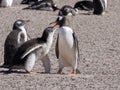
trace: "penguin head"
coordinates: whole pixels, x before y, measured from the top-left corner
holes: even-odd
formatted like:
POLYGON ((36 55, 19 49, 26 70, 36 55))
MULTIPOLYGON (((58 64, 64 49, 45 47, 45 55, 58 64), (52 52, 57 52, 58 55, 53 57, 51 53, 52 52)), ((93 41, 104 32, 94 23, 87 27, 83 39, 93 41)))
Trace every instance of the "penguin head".
POLYGON ((54 33, 56 29, 53 27, 48 27, 46 28, 45 28, 42 35, 42 39, 45 41, 47 41, 49 37, 53 36, 54 33))
POLYGON ((13 24, 13 30, 19 30, 17 29, 21 30, 21 27, 24 27, 27 21, 28 22, 30 21, 28 20, 24 21, 26 20, 18 20, 14 22, 16 23, 13 24))
POLYGON ((58 17, 55 22, 50 23, 50 24, 54 24, 54 27, 58 26, 61 27, 66 25, 66 17, 64 16, 58 16, 58 17))
POLYGON ((73 15, 74 16, 76 12, 74 8, 72 6, 68 5, 64 5, 61 9, 58 14, 58 16, 64 16, 71 15, 69 16, 73 15))
POLYGON ((52 4, 52 7, 53 11, 60 10, 60 8, 58 8, 56 4, 52 4))

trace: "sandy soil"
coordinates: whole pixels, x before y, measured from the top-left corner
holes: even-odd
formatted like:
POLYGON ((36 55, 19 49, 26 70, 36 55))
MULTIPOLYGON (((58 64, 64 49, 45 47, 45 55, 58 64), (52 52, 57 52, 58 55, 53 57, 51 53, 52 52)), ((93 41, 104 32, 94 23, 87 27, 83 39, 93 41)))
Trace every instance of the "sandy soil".
MULTIPOLYGON (((0 69, 0 90, 120 90, 120 4, 120 0, 108 0, 108 7, 107 12, 106 14, 102 16, 92 15, 85 15, 86 12, 80 13, 80 14, 73 17, 70 17, 70 25, 75 31, 78 37, 79 42, 80 54, 80 59, 78 63, 78 69, 79 69, 81 73, 76 75, 77 76, 72 77, 68 74, 71 72, 71 68, 66 68, 62 71, 66 74, 58 75, 60 74, 54 74, 57 72, 58 68, 58 62, 56 58, 54 50, 57 32, 55 33, 54 38, 54 42, 50 52, 49 51, 49 55, 51 62, 51 74, 43 74, 39 73, 36 75, 25 74, 24 71, 19 73, 4 74, 7 69, 1 68, 0 69)), ((25 27, 28 29, 28 32, 32 38, 41 36, 43 30, 48 26, 50 22, 55 21, 57 17, 57 12, 38 11, 32 10, 22 10, 23 7, 27 7, 24 5, 20 5, 21 0, 14 0, 13 7, 9 8, 0 8, 0 64, 2 65, 3 61, 4 61, 3 57, 4 53, 4 42, 6 38, 6 37, 12 29, 12 26, 14 22, 18 19, 30 19, 30 23, 25 27)), ((66 4, 71 5, 80 0, 55 0, 59 7, 66 4)), ((44 72, 44 69, 42 65, 41 60, 37 60, 35 65, 34 67, 34 71, 43 72, 44 72)))

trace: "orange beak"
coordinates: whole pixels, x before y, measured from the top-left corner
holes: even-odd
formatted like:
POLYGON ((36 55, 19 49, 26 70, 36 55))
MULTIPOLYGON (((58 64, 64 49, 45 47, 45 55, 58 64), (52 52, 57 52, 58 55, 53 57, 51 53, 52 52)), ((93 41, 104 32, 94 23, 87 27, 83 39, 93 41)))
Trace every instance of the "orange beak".
POLYGON ((58 28, 56 27, 60 24, 56 21, 49 24, 54 24, 53 27, 56 28, 58 28))
POLYGON ((26 25, 28 22, 29 24, 30 20, 24 20, 26 25))

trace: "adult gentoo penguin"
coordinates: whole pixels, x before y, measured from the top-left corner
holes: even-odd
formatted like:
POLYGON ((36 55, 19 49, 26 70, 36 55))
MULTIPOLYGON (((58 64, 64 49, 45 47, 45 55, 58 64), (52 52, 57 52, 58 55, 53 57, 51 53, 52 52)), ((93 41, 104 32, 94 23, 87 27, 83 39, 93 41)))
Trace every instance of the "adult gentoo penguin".
POLYGON ((55 27, 57 25, 59 25, 59 29, 56 45, 56 55, 59 60, 59 68, 58 73, 62 73, 62 69, 65 67, 72 67, 72 69, 73 69, 71 74, 74 74, 75 76, 77 69, 77 65, 78 61, 79 53, 78 41, 74 31, 68 26, 66 24, 66 17, 59 16, 55 22, 52 23, 55 23, 55 27))
POLYGON ((21 3, 22 4, 29 4, 34 3, 40 0, 22 0, 21 3))
POLYGON ((14 55, 16 52, 19 46, 28 40, 27 31, 26 33, 25 25, 29 20, 24 21, 26 20, 18 20, 16 21, 15 22, 13 26, 13 29, 8 35, 5 41, 4 46, 4 62, 3 67, 7 67, 11 65, 12 63, 12 62, 14 55))
POLYGON ((78 10, 73 8, 72 6, 68 5, 64 5, 59 11, 58 16, 62 16, 73 15, 73 16, 77 14, 78 12, 78 10))
POLYGON ((13 0, 0 0, 0 6, 3 7, 8 7, 12 6, 13 0))
POLYGON ((59 10, 59 9, 55 3, 54 4, 53 0, 42 0, 38 1, 32 4, 25 8, 22 9, 28 9, 37 10, 50 11, 54 11, 59 10))
POLYGON ((93 10, 93 2, 92 1, 84 0, 83 1, 79 1, 75 3, 74 8, 78 9, 79 10, 85 10, 90 11, 88 10, 93 10))
POLYGON ((55 33, 55 28, 53 27, 47 27, 44 31, 42 35, 42 37, 38 38, 36 38, 29 40, 20 46, 17 51, 13 59, 13 61, 11 67, 9 69, 10 72, 12 69, 26 69, 24 70, 28 73, 35 73, 33 72, 32 71, 33 67, 35 63, 35 61, 37 57, 37 56, 36 52, 39 51, 39 54, 43 60, 43 57, 47 55, 51 47, 53 39, 54 31, 55 33))
POLYGON ((93 14, 100 15, 104 14, 107 7, 107 0, 93 0, 93 5, 94 9, 93 14))

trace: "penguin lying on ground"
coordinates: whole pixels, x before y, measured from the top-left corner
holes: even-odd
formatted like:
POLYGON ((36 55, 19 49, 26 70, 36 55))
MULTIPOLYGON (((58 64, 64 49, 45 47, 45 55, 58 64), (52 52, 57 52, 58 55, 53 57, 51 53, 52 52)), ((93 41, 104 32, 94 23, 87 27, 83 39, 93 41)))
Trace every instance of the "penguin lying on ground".
POLYGON ((64 5, 59 11, 58 16, 62 16, 73 15, 73 16, 77 14, 78 12, 76 8, 75 10, 72 6, 68 5, 64 5))
POLYGON ((58 73, 60 74, 62 73, 62 69, 65 67, 72 67, 72 69, 73 69, 71 74, 75 75, 77 71, 77 67, 79 54, 79 50, 77 37, 76 36, 74 31, 73 33, 73 31, 70 27, 66 25, 66 17, 62 16, 59 16, 55 22, 52 22, 56 24, 53 26, 59 25, 59 29, 56 45, 56 55, 59 60, 59 68, 58 73))
POLYGON ((26 9, 39 10, 50 11, 54 11, 59 10, 59 9, 55 3, 51 0, 43 0, 36 2, 32 4, 25 8, 22 9, 26 9))
POLYGON ((15 22, 13 26, 13 29, 8 35, 5 41, 4 46, 4 62, 3 67, 9 67, 12 63, 13 58, 19 46, 20 46, 25 42, 28 40, 28 36, 25 28, 25 25, 28 21, 29 23, 29 20, 25 21, 26 20, 19 20, 15 21, 15 22))
POLYGON ((13 2, 13 0, 0 0, 0 7, 11 7, 13 2))
POLYGON ((94 9, 93 14, 100 15, 104 14, 107 7, 107 0, 93 0, 93 5, 94 9))
POLYGON ((93 10, 93 2, 92 1, 84 0, 83 1, 79 1, 75 3, 74 8, 78 9, 79 10, 85 10, 90 11, 88 10, 93 10))
POLYGON ((22 4, 29 4, 34 3, 40 0, 22 0, 21 3, 22 4))
POLYGON ((44 31, 41 38, 35 38, 28 41, 21 45, 18 49, 13 59, 12 65, 10 66, 9 70, 11 73, 11 70, 16 69, 26 69, 24 70, 28 73, 33 73, 33 74, 36 72, 32 72, 33 67, 35 63, 35 61, 37 57, 36 52, 39 51, 39 54, 41 57, 42 58, 47 55, 51 47, 53 39, 54 31, 55 33, 55 28, 53 27, 47 27, 44 31))
POLYGON ((88 11, 93 10, 93 14, 100 15, 104 14, 106 10, 107 6, 107 0, 95 0, 91 1, 85 0, 84 1, 80 1, 75 4, 74 7, 75 9, 82 10, 87 10, 88 11))

